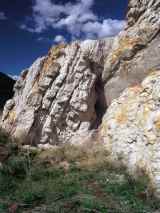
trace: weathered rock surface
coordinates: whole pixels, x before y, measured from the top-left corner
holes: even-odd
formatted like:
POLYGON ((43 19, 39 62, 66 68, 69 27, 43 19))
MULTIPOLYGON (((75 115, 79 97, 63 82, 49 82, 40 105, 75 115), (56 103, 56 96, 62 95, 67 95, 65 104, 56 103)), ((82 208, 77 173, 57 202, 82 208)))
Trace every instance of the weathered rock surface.
POLYGON ((155 189, 157 197, 160 197, 160 154, 159 150, 160 136, 159 122, 160 104, 160 43, 160 0, 130 0, 129 5, 127 25, 125 30, 115 39, 113 44, 112 49, 105 62, 102 78, 105 85, 105 94, 108 106, 111 102, 112 103, 107 110, 106 114, 104 115, 102 123, 99 129, 99 138, 106 145, 106 149, 110 152, 111 159, 116 162, 120 162, 128 168, 129 172, 135 176, 138 176, 139 171, 143 171, 149 176, 151 185, 155 189), (148 76, 143 82, 141 81, 147 76, 148 76), (124 92, 120 95, 122 91, 124 92))
POLYGON ((20 80, 16 81, 14 98, 6 103, 3 114, 2 125, 11 135, 23 139, 24 144, 43 144, 49 147, 53 145, 69 142, 77 143, 89 140, 98 140, 104 143, 106 148, 110 154, 112 160, 120 162, 126 166, 131 174, 138 175, 137 171, 144 171, 149 175, 153 188, 156 188, 156 194, 160 197, 160 94, 160 4, 160 0, 130 0, 129 5, 126 28, 117 37, 104 39, 97 41, 74 42, 68 45, 59 45, 52 48, 47 56, 39 59, 27 70, 23 71, 20 80))
POLYGON ((15 88, 15 95, 13 99, 8 101, 5 107, 2 120, 2 125, 12 135, 19 138, 27 136, 28 143, 42 143, 56 144, 70 140, 73 135, 78 134, 97 127, 100 124, 102 116, 114 98, 119 97, 120 93, 126 88, 140 83, 148 73, 160 67, 159 57, 160 53, 160 49, 159 45, 160 39, 160 1, 151 0, 130 0, 127 18, 127 24, 126 29, 119 34, 115 39, 109 38, 97 41, 74 42, 68 45, 60 45, 52 48, 47 56, 37 60, 29 69, 22 72, 21 77, 16 83, 15 88))
POLYGON ((112 160, 116 162, 120 162, 127 167, 130 173, 138 176, 138 172, 143 171, 148 175, 151 181, 152 185, 156 190, 157 195, 160 197, 160 74, 159 70, 152 73, 143 81, 141 85, 137 85, 129 88, 125 90, 119 98, 114 100, 108 109, 107 112, 103 118, 102 124, 100 128, 100 136, 99 136, 105 145, 107 150, 110 155, 112 160))
POLYGON ((112 39, 103 39, 105 40, 95 41, 74 42, 69 45, 61 45, 52 48, 46 57, 38 59, 29 69, 22 72, 21 77, 16 83, 14 88, 15 92, 14 98, 6 103, 3 114, 2 123, 3 128, 7 129, 11 134, 17 138, 25 138, 27 135, 27 141, 24 143, 32 143, 36 144, 41 143, 57 144, 66 142, 76 133, 86 131, 97 125, 99 117, 95 110, 95 106, 98 100, 98 107, 103 110, 106 108, 104 99, 102 93, 99 97, 98 94, 102 87, 100 78, 103 68, 104 58, 108 55, 112 43, 112 39))
POLYGON ((115 39, 113 45, 112 50, 106 60, 105 63, 103 75, 102 77, 105 84, 105 94, 109 105, 113 99, 119 97, 120 93, 126 88, 134 85, 141 82, 144 78, 150 71, 160 67, 160 4, 160 0, 129 0, 129 8, 127 16, 127 24, 126 29, 119 34, 115 39))

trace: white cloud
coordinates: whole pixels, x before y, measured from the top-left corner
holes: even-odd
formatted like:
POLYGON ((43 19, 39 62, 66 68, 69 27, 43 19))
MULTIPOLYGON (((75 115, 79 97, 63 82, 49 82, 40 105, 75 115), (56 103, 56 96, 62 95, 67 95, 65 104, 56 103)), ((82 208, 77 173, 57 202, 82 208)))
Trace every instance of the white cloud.
POLYGON ((124 21, 108 19, 104 19, 102 23, 98 22, 88 22, 83 25, 82 32, 86 34, 87 35, 91 33, 92 35, 92 36, 100 38, 107 36, 110 37, 108 36, 113 36, 115 35, 124 27, 125 23, 124 21))
POLYGON ((57 35, 54 40, 55 43, 64 43, 66 41, 64 37, 61 35, 57 35))
POLYGON ((6 20, 7 18, 4 12, 0 12, 0 20, 6 20))
MULTIPOLYGON (((34 22, 34 26, 29 26, 26 24, 22 24, 21 28, 29 31, 30 32, 41 33, 50 28, 59 30, 64 29, 70 34, 72 38, 99 38, 107 36, 112 36, 118 33, 122 29, 124 25, 124 21, 122 20, 105 19, 100 21, 97 15, 93 12, 92 8, 94 4, 94 0, 79 0, 74 3, 69 2, 65 4, 56 4, 50 0, 35 0, 35 3, 32 8, 33 12, 32 19, 32 25, 34 22)), ((61 40, 63 38, 58 37, 58 40, 61 40)), ((55 38, 55 42, 57 42, 57 38, 55 38)))

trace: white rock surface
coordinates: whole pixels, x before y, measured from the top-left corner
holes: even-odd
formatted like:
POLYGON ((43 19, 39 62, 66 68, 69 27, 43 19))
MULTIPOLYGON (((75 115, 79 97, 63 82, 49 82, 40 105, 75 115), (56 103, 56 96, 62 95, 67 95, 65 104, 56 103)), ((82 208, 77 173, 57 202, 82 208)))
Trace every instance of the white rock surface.
POLYGON ((127 167, 130 173, 134 176, 138 176, 139 171, 143 171, 149 176, 151 185, 155 189, 157 197, 160 197, 160 86, 160 10, 160 0, 130 0, 126 27, 119 35, 114 38, 108 38, 95 41, 89 40, 82 42, 76 42, 66 45, 62 44, 51 48, 47 56, 39 59, 27 70, 23 71, 20 78, 15 85, 15 94, 12 100, 8 101, 4 109, 2 120, 2 127, 6 130, 13 136, 22 140, 24 144, 36 145, 40 147, 49 148, 53 145, 58 145, 67 142, 82 144, 87 141, 93 138, 98 141, 105 143, 106 150, 110 153, 111 159, 115 162, 120 162, 127 167))
POLYGON ((23 72, 20 79, 16 82, 15 89, 15 95, 13 99, 8 101, 5 107, 3 115, 2 126, 14 137, 23 139, 24 143, 37 144, 51 144, 53 145, 66 142, 76 133, 89 130, 96 121, 97 117, 95 110, 95 105, 97 100, 96 85, 97 80, 102 72, 104 59, 108 54, 112 43, 112 39, 106 39, 98 41, 90 40, 82 42, 74 42, 69 45, 61 45, 51 48, 48 56, 38 59, 31 67, 28 71, 23 72))
POLYGON ((100 128, 100 137, 105 145, 107 150, 110 154, 111 158, 114 162, 121 162, 122 166, 123 164, 133 176, 138 176, 139 173, 143 171, 147 175, 149 176, 151 185, 156 191, 156 195, 160 198, 160 72, 158 71, 152 73, 139 85, 126 89, 119 98, 114 100, 108 109, 107 112, 103 118, 102 124, 100 128))

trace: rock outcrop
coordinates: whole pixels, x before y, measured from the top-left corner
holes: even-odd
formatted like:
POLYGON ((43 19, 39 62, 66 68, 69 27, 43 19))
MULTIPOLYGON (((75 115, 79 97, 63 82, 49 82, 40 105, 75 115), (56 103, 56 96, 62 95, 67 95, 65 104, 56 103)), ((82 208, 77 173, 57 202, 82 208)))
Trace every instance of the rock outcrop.
POLYGON ((137 170, 145 171, 149 177, 152 187, 156 189, 156 194, 160 197, 160 94, 160 4, 160 0, 130 0, 127 18, 127 23, 125 28, 116 38, 108 38, 95 41, 74 42, 68 45, 62 44, 52 48, 47 56, 39 59, 28 69, 22 72, 20 79, 17 81, 14 88, 15 92, 14 98, 7 102, 4 109, 2 121, 2 127, 6 129, 12 136, 23 139, 23 143, 35 145, 40 144, 46 144, 55 145, 67 142, 79 143, 79 141, 84 142, 93 138, 105 144, 106 149, 110 154, 112 161, 122 162, 128 169, 131 174, 138 175, 137 170))
POLYGON ((127 18, 127 24, 126 29, 115 38, 112 49, 105 62, 102 78, 105 87, 104 87, 107 105, 110 105, 106 113, 103 117, 102 123, 99 129, 99 140, 104 143, 112 161, 120 163, 127 168, 130 174, 137 177, 143 171, 149 178, 151 187, 155 190, 156 196, 160 197, 160 131, 159 127, 160 99, 160 36, 160 0, 130 0, 127 18))
POLYGON ((98 41, 94 41, 74 42, 69 45, 60 45, 52 48, 47 56, 39 59, 27 70, 23 71, 20 78, 16 83, 14 87, 15 95, 13 99, 8 101, 4 109, 2 121, 3 128, 7 129, 11 135, 17 138, 27 138, 24 143, 36 144, 41 143, 43 144, 48 143, 53 145, 66 142, 74 135, 79 132, 84 132, 97 126, 101 112, 106 109, 105 101, 103 95, 103 87, 101 83, 101 76, 103 69, 104 60, 107 56, 111 48, 112 38, 98 41), (97 104, 97 113, 95 108, 96 102, 97 104))
POLYGON ((115 39, 110 53, 105 62, 102 78, 105 85, 105 94, 109 105, 113 99, 119 97, 120 93, 126 88, 130 86, 133 86, 141 82, 144 78, 150 71, 155 69, 160 68, 160 18, 160 0, 129 0, 129 7, 127 17, 127 24, 126 29, 119 34, 115 39))
POLYGON ((103 119, 99 132, 100 133, 99 137, 105 145, 106 149, 110 155, 112 161, 121 163, 123 165, 128 169, 129 173, 137 177, 142 171, 147 175, 148 175, 152 185, 152 187, 156 189, 156 193, 160 198, 160 70, 150 73, 146 79, 139 85, 128 88, 123 92, 119 98, 114 100, 108 109, 103 119))

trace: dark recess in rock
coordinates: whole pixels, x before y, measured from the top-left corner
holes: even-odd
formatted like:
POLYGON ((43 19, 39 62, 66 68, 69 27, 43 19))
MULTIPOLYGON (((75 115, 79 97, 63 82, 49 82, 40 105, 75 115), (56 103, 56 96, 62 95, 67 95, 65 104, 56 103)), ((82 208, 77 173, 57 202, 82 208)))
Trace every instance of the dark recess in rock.
POLYGON ((103 84, 101 76, 99 76, 96 81, 95 85, 95 89, 97 97, 97 100, 95 106, 95 110, 97 118, 96 120, 91 127, 91 129, 97 129, 100 124, 101 124, 103 116, 105 113, 107 109, 107 105, 105 97, 104 84, 103 84))

